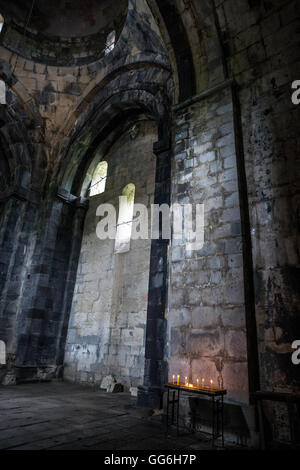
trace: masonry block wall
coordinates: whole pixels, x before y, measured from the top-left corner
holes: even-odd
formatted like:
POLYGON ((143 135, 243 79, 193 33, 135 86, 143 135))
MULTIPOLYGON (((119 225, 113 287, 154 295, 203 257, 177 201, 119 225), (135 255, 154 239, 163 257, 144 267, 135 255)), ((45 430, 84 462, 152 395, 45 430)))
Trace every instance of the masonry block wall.
POLYGON ((299 49, 297 45, 299 40, 298 19, 299 15, 297 2, 239 2, 243 7, 245 18, 239 23, 235 2, 225 1, 217 5, 218 16, 225 40, 224 47, 227 68, 230 75, 235 77, 239 89, 238 94, 241 108, 243 141, 249 209, 255 289, 255 305, 259 350, 261 388, 269 390, 293 390, 299 386, 299 369, 291 363, 291 345, 296 332, 299 328, 299 317, 297 313, 299 302, 299 292, 296 286, 299 282, 299 252, 297 226, 296 222, 299 205, 297 194, 299 187, 297 145, 299 110, 291 101, 291 84, 299 75, 299 49))
POLYGON ((169 373, 184 376, 194 383, 205 378, 207 385, 212 378, 216 385, 223 383, 231 399, 248 402, 248 376, 244 286, 243 281, 243 266, 240 209, 237 175, 232 98, 230 87, 214 93, 212 96, 176 112, 176 142, 173 173, 172 203, 204 204, 205 239, 203 248, 199 250, 189 251, 186 245, 186 240, 180 241, 173 240, 170 257, 171 262, 170 275, 170 301, 168 318, 169 332, 169 373))
POLYGON ((150 254, 151 240, 131 240, 130 249, 127 253, 115 253, 115 240, 100 240, 96 234, 96 226, 100 219, 96 215, 97 206, 106 203, 114 205, 118 215, 119 199, 125 186, 132 182, 135 186, 135 202, 149 207, 153 203, 155 176, 155 156, 153 152, 153 144, 157 139, 157 125, 148 121, 137 123, 140 132, 133 140, 130 134, 130 129, 118 140, 103 158, 108 164, 107 182, 105 192, 91 198, 85 224, 67 340, 65 359, 65 378, 74 381, 99 384, 104 377, 111 374, 128 389, 131 385, 135 387, 143 383, 145 352, 145 334, 148 297, 150 254))
POLYGON ((231 12, 230 5, 223 5, 224 21, 230 21, 232 36, 229 42, 233 55, 228 63, 240 88, 239 97, 241 106, 242 126, 252 245, 255 288, 255 303, 259 349, 261 388, 269 390, 294 390, 299 387, 300 371, 291 361, 291 345, 299 328, 299 271, 299 234, 296 228, 299 209, 299 199, 297 195, 299 188, 299 160, 297 144, 299 129, 298 125, 300 108, 292 103, 291 96, 292 92, 291 84, 299 76, 300 68, 299 62, 300 58, 298 45, 299 38, 298 21, 299 15, 297 2, 275 2, 249 10, 242 28, 228 18, 231 12))

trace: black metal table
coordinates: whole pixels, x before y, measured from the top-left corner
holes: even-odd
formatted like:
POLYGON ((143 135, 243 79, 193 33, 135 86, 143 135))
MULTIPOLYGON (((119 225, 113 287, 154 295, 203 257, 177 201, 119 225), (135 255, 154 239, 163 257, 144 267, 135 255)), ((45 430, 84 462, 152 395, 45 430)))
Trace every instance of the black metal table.
POLYGON ((189 387, 182 384, 177 385, 172 383, 166 383, 165 386, 167 389, 167 410, 166 433, 168 432, 169 424, 173 425, 176 424, 177 430, 177 436, 179 433, 179 414, 180 392, 185 392, 189 394, 194 394, 198 396, 205 396, 211 398, 212 402, 212 446, 215 447, 215 441, 220 437, 222 442, 222 447, 224 447, 224 402, 223 397, 228 392, 224 389, 212 389, 209 387, 196 387, 198 386, 189 387), (170 406, 171 408, 171 417, 170 415, 170 406), (175 405, 176 407, 176 414, 175 412, 175 405), (175 414, 177 419, 175 421, 175 414), (172 422, 170 424, 170 417, 172 422))

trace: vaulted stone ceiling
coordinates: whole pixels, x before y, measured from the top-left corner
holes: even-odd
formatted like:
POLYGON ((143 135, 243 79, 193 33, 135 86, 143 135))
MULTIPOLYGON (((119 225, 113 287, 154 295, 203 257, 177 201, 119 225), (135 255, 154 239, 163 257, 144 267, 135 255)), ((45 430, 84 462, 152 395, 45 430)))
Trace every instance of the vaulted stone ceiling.
POLYGON ((10 2, 0 0, 0 10, 6 22, 5 45, 26 58, 33 58, 35 54, 43 55, 45 62, 51 63, 60 62, 68 57, 83 58, 93 60, 99 57, 104 50, 108 34, 114 30, 118 39, 126 19, 128 4, 128 0, 121 0, 117 2, 92 0, 87 1, 81 0, 68 1, 64 0, 30 0, 10 2), (59 54, 56 52, 60 49, 59 54))
POLYGON ((12 3, 4 1, 0 2, 1 9, 4 15, 9 16, 14 18, 16 23, 25 26, 28 15, 32 8, 32 11, 29 28, 37 30, 40 33, 52 36, 73 37, 81 37, 97 33, 115 25, 123 15, 127 8, 127 0, 120 0, 116 3, 109 0, 88 0, 90 1, 78 0, 69 1, 63 0, 37 0, 33 2, 30 0, 23 1, 19 0, 12 3))

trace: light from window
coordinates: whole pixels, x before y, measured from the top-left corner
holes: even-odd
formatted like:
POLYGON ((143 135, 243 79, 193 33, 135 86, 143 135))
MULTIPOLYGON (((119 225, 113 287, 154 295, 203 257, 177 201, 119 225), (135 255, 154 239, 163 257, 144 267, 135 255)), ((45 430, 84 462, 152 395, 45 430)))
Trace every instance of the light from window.
POLYGON ((4 19, 2 15, 0 13, 0 33, 2 29, 4 24, 4 19))
POLYGON ((4 81, 2 80, 0 80, 0 104, 6 104, 6 85, 4 81))
POLYGON ((104 50, 106 56, 107 55, 115 48, 116 35, 115 31, 111 31, 108 35, 106 41, 105 52, 104 50))
POLYGON ((131 183, 126 186, 122 192, 122 196, 119 197, 119 213, 115 245, 115 249, 116 253, 122 253, 130 251, 130 242, 132 230, 133 216, 134 207, 135 191, 135 185, 131 183))
POLYGON ((98 164, 94 173, 93 176, 92 182, 90 188, 90 196, 94 196, 100 194, 102 194, 105 190, 107 178, 107 175, 108 165, 106 161, 103 161, 98 164))
POLYGON ((0 364, 6 364, 6 350, 5 343, 4 341, 0 340, 0 364))

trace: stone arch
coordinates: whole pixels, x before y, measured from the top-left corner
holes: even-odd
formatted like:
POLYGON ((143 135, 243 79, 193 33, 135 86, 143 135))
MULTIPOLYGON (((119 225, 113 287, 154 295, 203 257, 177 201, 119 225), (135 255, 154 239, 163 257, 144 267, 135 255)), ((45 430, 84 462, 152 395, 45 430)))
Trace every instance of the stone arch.
POLYGON ((195 72, 193 60, 187 32, 184 26, 176 5, 168 0, 148 0, 149 5, 155 18, 160 27, 161 33, 168 51, 173 70, 174 79, 176 87, 175 101, 183 101, 194 95, 196 91, 195 72))
MULTIPOLYGON (((126 64, 124 64, 124 58, 121 60, 117 60, 114 64, 104 65, 97 75, 89 84, 82 94, 78 102, 71 115, 69 116, 64 128, 61 130, 60 135, 67 137, 72 133, 73 128, 78 126, 78 122, 85 113, 89 113, 89 109, 91 102, 96 99, 97 101, 97 96, 105 92, 106 87, 110 87, 112 82, 120 77, 120 75, 130 72, 131 76, 135 70, 137 72, 146 68, 150 69, 151 67, 156 68, 162 72, 168 73, 172 72, 168 63, 165 57, 153 54, 149 54, 146 56, 140 53, 134 56, 134 60, 130 57, 126 60, 126 64)), ((110 93, 107 93, 109 98, 110 93)))
MULTIPOLYGON (((151 120, 156 122, 157 128, 158 141, 154 144, 153 152, 156 157, 155 191, 154 200, 156 204, 170 203, 171 152, 170 147, 170 101, 167 93, 159 83, 150 89, 119 89, 116 93, 113 83, 95 98, 93 104, 79 118, 69 138, 65 141, 60 154, 60 165, 55 169, 60 187, 60 193, 64 193, 69 203, 74 202, 74 207, 85 197, 88 184, 86 176, 95 163, 95 157, 97 153, 98 161, 103 158, 120 135, 129 130, 133 124, 140 120, 151 120)), ((149 283, 149 296, 147 310, 147 325, 151 319, 160 324, 164 322, 164 318, 167 284, 167 241, 156 240, 151 249, 149 283), (158 268, 160 272, 161 286, 156 286, 155 281, 158 268), (158 305, 153 305, 153 298, 157 297, 159 290, 161 301, 158 305), (156 315, 157 319, 152 317, 156 315)), ((145 359, 145 382, 148 386, 162 384, 165 377, 165 368, 163 357, 158 356, 154 342, 157 340, 148 338, 152 334, 148 328, 147 333, 147 349, 145 359), (162 365, 157 367, 158 360, 162 365)), ((83 227, 83 222, 77 232, 73 234, 73 238, 78 240, 77 252, 74 256, 79 257, 83 227)), ((71 305, 65 312, 65 324, 67 324, 71 309, 71 305)), ((60 349, 64 352, 65 336, 60 339, 60 349)), ((75 278, 76 270, 72 274, 72 280, 75 286, 75 278)), ((69 292, 71 302, 74 292, 69 292)), ((164 335, 164 328, 157 328, 164 335)))
MULTIPOLYGON (((117 292, 123 291, 117 287, 122 286, 123 278, 123 263, 127 261, 124 257, 128 257, 127 260, 132 259, 137 248, 133 243, 130 250, 115 251, 115 244, 116 243, 102 240, 98 235, 101 241, 94 245, 97 249, 92 257, 87 253, 88 245, 91 249, 91 244, 95 238, 95 233, 94 229, 91 225, 92 220, 94 220, 95 207, 102 203, 104 204, 112 197, 117 210, 118 196, 122 194, 122 188, 130 182, 134 184, 136 183, 137 191, 137 202, 144 200, 145 199, 139 199, 146 197, 148 202, 149 187, 146 189, 148 184, 153 185, 152 188, 151 193, 156 203, 163 202, 162 197, 168 198, 168 170, 170 170, 170 154, 167 149, 163 144, 163 140, 155 145, 155 149, 158 149, 162 152, 157 151, 157 158, 155 158, 156 151, 152 152, 150 169, 151 167, 153 171, 152 176, 153 177, 152 182, 145 184, 151 173, 142 176, 140 183, 136 177, 137 173, 133 162, 135 157, 143 162, 142 155, 137 154, 133 154, 133 158, 128 159, 129 164, 127 168, 133 168, 131 172, 122 176, 121 177, 119 185, 115 186, 115 182, 113 178, 110 181, 110 185, 107 189, 107 194, 95 199, 90 201, 90 209, 86 218, 86 224, 84 232, 83 242, 81 254, 82 254, 82 263, 85 263, 85 272, 89 272, 89 265, 93 271, 94 263, 98 264, 100 259, 96 257, 101 253, 102 246, 104 251, 112 254, 114 261, 112 265, 110 263, 112 274, 108 274, 108 281, 112 282, 113 302, 112 306, 103 307, 107 313, 107 316, 101 327, 101 334, 97 335, 97 341, 99 344, 99 357, 98 355, 99 361, 97 364, 102 364, 103 353, 103 349, 105 346, 106 331, 108 327, 107 325, 117 325, 113 327, 118 328, 118 323, 114 319, 118 316, 117 299, 119 294, 117 292), (120 271, 113 268, 116 264, 121 266, 120 271), (116 188, 118 191, 114 192, 116 188), (146 176, 145 180, 142 179, 146 176)), ((147 347, 147 356, 141 353, 139 359, 139 366, 141 369, 138 385, 149 371, 149 363, 153 355, 155 354, 155 359, 157 362, 157 349, 153 348, 150 352, 148 337, 151 333, 147 325, 155 323, 153 316, 155 308, 161 309, 162 316, 165 308, 160 301, 157 305, 153 306, 153 296, 157 297, 157 293, 152 290, 156 288, 152 279, 155 275, 157 280, 157 272, 154 274, 154 270, 160 269, 161 277, 163 281, 162 269, 166 268, 167 262, 167 244, 163 241, 155 241, 155 243, 152 247, 152 242, 147 241, 147 257, 144 251, 143 256, 147 260, 144 273, 148 275, 151 280, 151 295, 149 290, 148 279, 147 280, 147 285, 143 291, 143 300, 141 312, 143 312, 142 319, 140 323, 142 329, 148 328, 148 332, 146 335, 146 340, 144 344, 145 350, 147 347), (147 370, 145 366, 144 359, 147 364, 147 370), (158 258, 161 262, 157 262, 158 258)), ((80 313, 77 307, 78 295, 80 296, 79 290, 77 288, 78 284, 76 283, 75 287, 74 308, 70 311, 72 312, 70 320, 69 333, 71 339, 67 341, 66 360, 66 365, 65 369, 67 378, 72 378, 72 370, 68 367, 72 360, 74 351, 70 344, 72 344, 72 335, 77 323, 75 319, 80 313)), ((131 127, 127 126, 127 132, 124 132, 120 137, 120 142, 116 144, 118 145, 113 147, 106 157, 108 162, 108 163, 113 162, 116 157, 117 159, 119 169, 122 164, 122 158, 123 152, 122 147, 122 143, 128 144, 130 147, 130 141, 134 141, 136 138, 131 136, 131 127)), ((99 300, 95 299, 95 306, 99 309, 95 311, 95 318, 100 318, 96 316, 97 312, 102 312, 102 306, 100 294, 103 295, 103 288, 98 285, 99 289, 97 296, 99 300), (97 307, 97 302, 100 302, 99 307, 97 307)), ((157 134, 155 122, 150 123, 150 125, 152 136, 157 134)), ((107 256, 104 262, 104 260, 101 268, 105 273, 106 271, 107 256)), ((137 269, 141 269, 140 262, 136 263, 133 257, 133 265, 136 265, 137 269)), ((113 354, 114 348, 116 347, 114 343, 112 343, 109 354, 113 354)), ((138 110, 134 108, 135 116, 138 116, 138 110)), ((78 279, 78 283, 82 281, 79 273, 78 279)), ((158 289, 164 290, 164 286, 162 284, 158 289)), ((158 329, 162 335, 163 333, 163 328, 158 329)), ((82 265, 81 263, 78 271, 80 274, 82 265)), ((140 338, 138 335, 137 341, 140 345, 140 338)), ((109 361, 108 366, 115 367, 109 361)), ((99 273, 95 272, 95 279, 98 279, 97 274, 99 273)), ((114 373, 114 368, 108 372, 110 373, 114 373)), ((160 325, 164 321, 160 317, 160 325)), ((81 334, 78 329, 78 339, 81 334)), ((146 155, 150 154, 149 147, 146 155)), ((158 372, 162 373, 162 368, 160 368, 158 372)), ((151 378, 153 378, 153 373, 151 369, 151 378)), ((140 123, 142 130, 144 124, 140 123)), ((159 134, 163 137, 161 129, 159 134)), ((75 352, 79 356, 81 354, 79 349, 79 353, 75 352)), ((133 269, 133 275, 135 275, 135 270, 133 269)), ((144 120, 149 122, 149 118, 144 120)), ((135 167, 139 167, 138 162, 135 167)), ((126 118, 126 123, 128 125, 128 121, 126 118)), ((141 138, 144 138, 143 133, 141 138)), ((131 333, 135 330, 133 329, 131 333)), ((158 370, 156 366, 156 371, 158 370)), ((147 383, 149 382, 147 378, 147 383)), ((127 385, 129 384, 125 381, 127 385)), ((150 370, 152 365, 151 363, 150 370)))
POLYGON ((214 3, 210 0, 199 1, 167 0, 147 0, 159 27, 167 49, 172 67, 175 86, 175 103, 181 102, 200 92, 221 82, 227 78, 227 73, 223 41, 221 36, 219 20, 214 3))
POLYGON ((162 128, 165 126, 163 117, 167 115, 166 100, 159 92, 156 96, 144 90, 127 90, 115 93, 105 100, 104 105, 100 102, 96 110, 93 109, 90 115, 82 117, 82 123, 80 119, 77 124, 77 131, 69 141, 62 155, 65 155, 61 159, 62 164, 59 173, 60 186, 66 191, 76 195, 80 194, 84 178, 100 144, 104 148, 109 148, 115 137, 119 133, 121 128, 129 125, 143 115, 147 115, 158 122, 158 134, 167 133, 162 128), (86 124, 87 121, 92 123, 89 128, 86 124))

